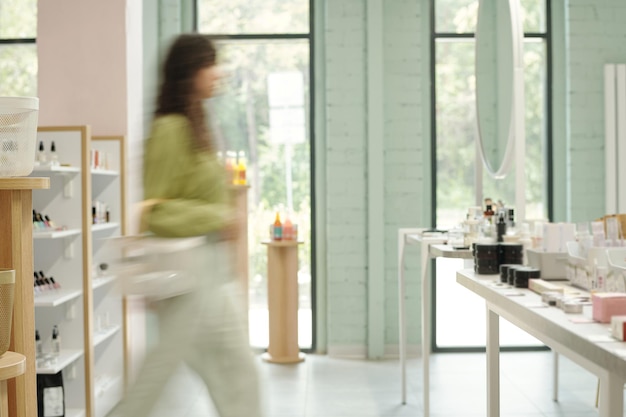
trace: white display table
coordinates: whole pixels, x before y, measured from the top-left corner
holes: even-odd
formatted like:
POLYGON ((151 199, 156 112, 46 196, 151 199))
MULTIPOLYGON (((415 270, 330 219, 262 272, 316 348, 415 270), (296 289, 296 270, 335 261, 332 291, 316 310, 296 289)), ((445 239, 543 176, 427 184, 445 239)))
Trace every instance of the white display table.
POLYGON ((404 263, 405 249, 407 245, 421 245, 421 272, 420 276, 422 281, 421 302, 422 320, 421 318, 422 340, 423 384, 423 399, 424 417, 429 417, 429 362, 431 339, 431 307, 432 291, 428 275, 430 260, 438 257, 462 259, 472 259, 471 250, 457 250, 443 244, 447 239, 447 235, 440 233, 429 234, 425 229, 399 229, 398 235, 399 239, 398 244, 399 259, 398 263, 399 310, 400 357, 401 367, 402 403, 406 404, 406 354, 407 346, 406 329, 405 282, 404 263))
MULTIPOLYGON (((487 408, 489 417, 496 417, 500 415, 499 396, 499 316, 504 318, 532 335, 560 354, 564 355, 599 377, 601 385, 599 410, 601 417, 615 417, 623 415, 623 392, 626 379, 626 344, 610 338, 609 325, 592 322, 582 323, 574 323, 591 317, 591 306, 585 306, 582 314, 566 314, 558 308, 542 306, 541 296, 527 289, 515 289, 499 284, 499 277, 495 275, 483 276, 477 275, 471 270, 462 270, 457 273, 457 282, 486 300, 487 312, 487 408)), ((572 291, 584 292, 573 288, 572 291)))

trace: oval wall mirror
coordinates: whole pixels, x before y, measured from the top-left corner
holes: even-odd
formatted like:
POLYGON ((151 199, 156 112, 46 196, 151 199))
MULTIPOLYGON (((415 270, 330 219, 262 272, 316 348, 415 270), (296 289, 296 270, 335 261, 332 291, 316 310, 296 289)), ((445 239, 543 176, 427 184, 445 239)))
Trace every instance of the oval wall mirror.
POLYGON ((523 37, 519 10, 519 0, 480 0, 476 33, 476 51, 475 60, 476 82, 476 104, 479 148, 484 165, 489 173, 496 178, 504 178, 510 169, 515 145, 515 128, 516 112, 515 99, 516 90, 515 70, 523 66, 522 60, 523 37))

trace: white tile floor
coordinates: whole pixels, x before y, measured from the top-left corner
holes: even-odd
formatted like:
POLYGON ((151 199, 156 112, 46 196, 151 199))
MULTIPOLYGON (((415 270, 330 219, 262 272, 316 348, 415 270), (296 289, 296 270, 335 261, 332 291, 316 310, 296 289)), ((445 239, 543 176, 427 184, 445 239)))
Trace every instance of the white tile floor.
MULTIPOLYGON (((335 359, 320 355, 308 355, 305 362, 297 365, 276 365, 258 361, 263 387, 266 417, 422 417, 420 359, 412 359, 409 365, 409 396, 407 405, 400 405, 399 364, 397 360, 374 361, 335 359)), ((501 353, 501 417, 586 417, 599 415, 594 407, 597 380, 594 376, 566 359, 561 357, 560 372, 560 402, 552 402, 552 354, 548 352, 530 352, 526 353, 501 353)), ((486 415, 485 354, 433 354, 431 365, 431 416, 436 417, 469 417, 486 415)), ((153 416, 164 417, 216 417, 206 392, 193 374, 187 369, 181 369, 166 388, 166 393, 153 416)))

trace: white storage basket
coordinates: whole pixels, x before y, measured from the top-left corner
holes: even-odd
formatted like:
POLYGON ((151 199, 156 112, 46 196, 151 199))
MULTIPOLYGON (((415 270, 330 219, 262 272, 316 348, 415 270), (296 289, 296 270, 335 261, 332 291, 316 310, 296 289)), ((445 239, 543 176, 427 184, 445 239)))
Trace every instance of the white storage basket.
POLYGON ((34 166, 38 118, 39 100, 33 97, 0 97, 0 177, 28 176, 32 171, 34 166))

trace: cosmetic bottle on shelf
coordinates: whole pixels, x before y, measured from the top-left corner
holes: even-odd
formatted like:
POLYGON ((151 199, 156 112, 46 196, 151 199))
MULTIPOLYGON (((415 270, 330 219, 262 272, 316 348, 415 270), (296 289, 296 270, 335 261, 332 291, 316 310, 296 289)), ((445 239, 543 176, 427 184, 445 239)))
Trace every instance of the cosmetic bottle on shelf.
POLYGON ((61 338, 57 325, 53 325, 52 336, 52 354, 56 356, 60 355, 61 347, 61 338))
POLYGON ((43 345, 41 340, 40 335, 38 330, 35 331, 36 358, 41 358, 43 355, 43 345))
POLYGON ((49 157, 51 167, 52 166, 59 166, 58 156, 56 152, 56 146, 54 141, 52 141, 51 144, 51 149, 49 157))
POLYGON ((40 141, 39 145, 39 149, 37 153, 36 159, 37 165, 41 166, 46 165, 47 161, 47 158, 43 141, 40 141))

